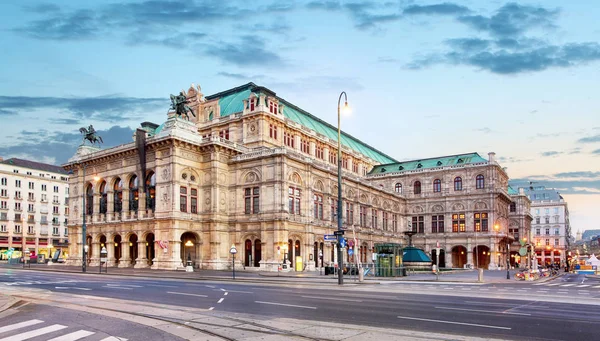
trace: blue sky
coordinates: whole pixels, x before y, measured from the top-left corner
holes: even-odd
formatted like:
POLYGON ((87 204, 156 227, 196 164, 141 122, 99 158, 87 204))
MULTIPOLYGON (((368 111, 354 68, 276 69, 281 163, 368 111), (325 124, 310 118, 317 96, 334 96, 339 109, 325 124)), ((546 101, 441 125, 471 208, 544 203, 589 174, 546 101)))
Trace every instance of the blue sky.
POLYGON ((573 230, 599 228, 595 213, 600 206, 600 130, 598 84, 600 77, 600 3, 585 1, 358 1, 69 1, 41 2, 4 0, 0 5, 0 35, 3 47, 0 53, 0 156, 25 158, 59 164, 72 155, 80 140, 79 127, 93 124, 109 146, 131 141, 132 130, 143 121, 164 122, 169 105, 168 95, 199 83, 205 96, 252 81, 272 89, 280 96, 327 121, 335 124, 337 99, 342 90, 347 92, 353 115, 343 118, 342 129, 397 159, 405 160, 476 151, 485 156, 493 150, 512 178, 533 180, 540 184, 558 188, 569 203, 573 230))

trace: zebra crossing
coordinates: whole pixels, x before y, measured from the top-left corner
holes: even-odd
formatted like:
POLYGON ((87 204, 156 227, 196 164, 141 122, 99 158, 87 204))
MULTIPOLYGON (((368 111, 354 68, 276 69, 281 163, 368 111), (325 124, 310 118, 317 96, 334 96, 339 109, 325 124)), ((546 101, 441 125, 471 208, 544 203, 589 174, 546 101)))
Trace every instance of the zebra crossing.
MULTIPOLYGON (((59 324, 53 324, 47 325, 43 320, 35 319, 25 321, 5 326, 0 327, 0 341, 15 341, 28 340, 34 338, 40 338, 51 337, 45 341, 68 341, 83 340, 89 336, 93 336, 96 332, 81 329, 73 331, 71 327, 59 324)), ((99 341, 127 341, 127 339, 113 336, 109 336, 99 341)))

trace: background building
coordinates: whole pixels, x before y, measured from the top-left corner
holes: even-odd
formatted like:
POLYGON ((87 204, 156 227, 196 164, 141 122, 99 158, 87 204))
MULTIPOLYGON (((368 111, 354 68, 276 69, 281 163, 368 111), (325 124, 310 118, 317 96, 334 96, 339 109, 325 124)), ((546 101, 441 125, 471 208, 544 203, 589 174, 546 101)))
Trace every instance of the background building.
POLYGON ((53 250, 68 247, 68 240, 67 220, 68 214, 68 199, 69 189, 67 172, 61 167, 30 161, 14 158, 4 160, 0 159, 0 249, 6 256, 6 251, 13 247, 18 257, 24 248, 46 257, 50 256, 53 250))
POLYGON ((539 264, 543 264, 560 263, 566 261, 567 252, 569 248, 571 232, 568 207, 567 203, 557 190, 553 189, 549 189, 543 186, 529 186, 518 187, 527 195, 531 201, 531 214, 533 217, 531 228, 531 239, 534 245, 539 264))
MULTIPOLYGON (((74 173, 70 180, 72 190, 70 231, 71 239, 69 263, 80 264, 82 248, 82 210, 85 210, 90 264, 98 264, 100 248, 106 247, 110 266, 176 269, 189 259, 195 267, 223 269, 231 266, 231 244, 239 250, 236 258, 247 268, 277 271, 279 264, 290 264, 295 270, 312 269, 337 260, 335 245, 324 240, 337 229, 337 128, 332 126, 279 97, 269 89, 250 83, 205 98, 198 88, 190 87, 186 95, 194 114, 189 121, 170 115, 165 123, 158 125, 146 122, 137 130, 132 143, 104 150, 83 145, 64 167, 74 173)), ((342 133, 343 223, 350 246, 344 252, 344 260, 372 262, 375 243, 406 243, 405 232, 410 222, 417 234, 412 241, 429 252, 439 243, 443 253, 439 265, 459 267, 476 263, 482 267, 504 266, 509 256, 508 247, 515 238, 508 207, 516 198, 508 193, 508 176, 490 152, 487 159, 473 153, 406 162, 400 162, 348 134, 342 133)), ((519 200, 519 204, 528 208, 529 200, 519 200)))

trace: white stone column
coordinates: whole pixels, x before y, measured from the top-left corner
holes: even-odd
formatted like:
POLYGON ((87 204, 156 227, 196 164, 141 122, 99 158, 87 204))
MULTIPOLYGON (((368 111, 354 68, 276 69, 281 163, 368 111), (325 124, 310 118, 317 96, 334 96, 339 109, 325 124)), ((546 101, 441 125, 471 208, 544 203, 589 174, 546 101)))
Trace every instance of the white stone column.
POLYGON ((118 267, 120 268, 124 268, 131 267, 131 262, 129 245, 129 241, 122 241, 120 245, 121 246, 122 256, 119 261, 118 267))
POLYGON ((134 268, 147 268, 149 267, 146 256, 146 242, 144 241, 138 241, 137 244, 138 252, 138 256, 135 263, 134 268))

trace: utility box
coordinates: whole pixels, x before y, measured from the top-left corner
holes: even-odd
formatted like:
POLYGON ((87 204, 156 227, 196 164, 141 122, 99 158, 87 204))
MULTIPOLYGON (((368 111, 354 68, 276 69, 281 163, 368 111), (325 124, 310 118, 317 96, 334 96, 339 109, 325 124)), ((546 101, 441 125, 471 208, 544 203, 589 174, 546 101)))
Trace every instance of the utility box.
POLYGON ((303 260, 301 256, 296 256, 295 261, 295 270, 298 271, 303 271, 303 260))

